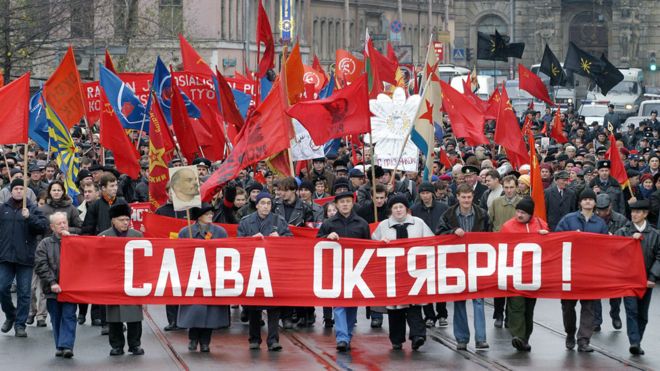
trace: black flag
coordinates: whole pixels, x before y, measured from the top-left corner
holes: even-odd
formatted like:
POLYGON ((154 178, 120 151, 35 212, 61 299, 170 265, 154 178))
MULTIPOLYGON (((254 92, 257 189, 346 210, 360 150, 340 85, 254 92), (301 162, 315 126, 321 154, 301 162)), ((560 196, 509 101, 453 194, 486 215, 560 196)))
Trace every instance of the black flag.
POLYGON ((604 67, 602 61, 587 52, 580 49, 572 42, 570 42, 569 47, 564 64, 564 68, 577 74, 594 79, 595 81, 595 75, 600 74, 603 70, 604 67))
POLYGON ((600 60, 603 66, 602 72, 594 76, 595 81, 600 89, 602 94, 605 95, 615 86, 624 79, 623 75, 618 68, 617 68, 612 64, 607 59, 604 54, 602 54, 600 60))
POLYGON ((560 85, 565 86, 567 83, 567 77, 558 59, 551 50, 547 44, 546 44, 543 56, 539 70, 545 74, 550 77, 550 86, 556 86, 560 85))
POLYGON ((478 31, 477 55, 477 59, 500 61, 507 61, 509 57, 521 58, 524 51, 525 43, 509 43, 510 38, 505 35, 501 35, 496 29, 495 34, 489 35, 478 31))

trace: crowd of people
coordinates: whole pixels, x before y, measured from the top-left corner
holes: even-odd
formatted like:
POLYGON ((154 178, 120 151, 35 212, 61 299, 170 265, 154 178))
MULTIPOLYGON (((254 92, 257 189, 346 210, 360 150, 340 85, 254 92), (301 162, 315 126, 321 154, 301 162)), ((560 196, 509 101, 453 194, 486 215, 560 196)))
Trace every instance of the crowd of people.
MULTIPOLYGON (((330 239, 355 238, 385 241, 445 234, 461 237, 470 232, 549 233, 559 231, 579 231, 632 237, 640 240, 648 277, 648 288, 643 298, 630 297, 609 299, 612 327, 621 330, 623 323, 620 307, 623 302, 630 354, 644 355, 641 343, 647 322, 652 289, 660 275, 660 158, 658 154, 660 123, 655 112, 638 126, 620 127, 620 120, 610 117, 631 186, 624 189, 610 174, 612 164, 605 155, 610 145, 608 129, 595 124, 589 125, 570 111, 561 114, 568 144, 537 145, 547 212, 546 220, 533 216, 536 205, 531 196, 530 165, 514 169, 494 142, 473 148, 451 135, 450 124, 440 146, 447 153, 449 164, 435 160, 430 181, 423 181, 421 172, 396 173, 372 164, 370 147, 344 143, 337 152, 313 160, 296 177, 276 175, 262 161, 243 171, 216 194, 211 202, 189 210, 193 224, 179 231, 179 238, 215 239, 227 237, 227 232, 215 223, 238 224, 238 237, 265 236, 282 237, 291 236, 290 226, 318 228, 317 237, 330 239), (369 224, 378 223, 371 233, 369 224)), ((47 152, 35 146, 25 149, 5 147, 0 165, 0 283, 2 309, 6 318, 0 329, 4 334, 14 329, 16 337, 27 337, 26 325, 45 326, 50 315, 57 357, 73 357, 76 326, 86 324, 89 305, 57 302, 61 238, 73 234, 141 238, 142 232, 131 228, 131 203, 148 201, 148 142, 139 141, 141 173, 137 180, 116 171, 109 152, 101 156, 94 135, 77 126, 72 137, 83 151, 77 182, 80 195, 70 198, 56 166, 47 152), (24 179, 23 163, 28 163, 28 179, 24 179), (13 283, 16 291, 16 306, 12 301, 13 283)), ((392 349, 401 351, 408 335, 413 351, 425 345, 427 328, 452 326, 458 350, 466 350, 470 339, 466 301, 454 301, 451 319, 445 301, 424 304, 366 308, 372 328, 381 328, 386 313, 392 349)), ((280 351, 279 325, 288 330, 317 324, 314 307, 242 306, 240 320, 248 324, 248 349, 260 349, 262 325, 267 327, 266 343, 269 351, 280 351)), ((122 355, 127 342, 128 352, 141 356, 142 308, 138 305, 98 305, 91 302, 90 325, 99 326, 103 335, 108 335, 111 356, 122 355)), ((213 331, 230 325, 230 306, 205 305, 167 305, 167 331, 188 329, 189 351, 209 352, 213 331)), ((530 352, 536 299, 524 297, 495 298, 493 326, 510 330, 512 346, 519 351, 530 352)), ((591 353, 590 337, 601 328, 603 321, 601 300, 580 300, 580 321, 576 314, 577 299, 560 301, 566 335, 566 348, 591 353)), ((323 308, 322 326, 334 329, 338 352, 350 351, 357 314, 357 307, 323 308)), ((473 300, 475 349, 488 349, 483 298, 473 300)), ((549 133, 552 115, 528 112, 532 130, 539 139, 549 133)), ((201 157, 193 162, 202 183, 217 165, 201 157)), ((155 210, 156 214, 176 218, 187 218, 169 202, 155 210)), ((183 166, 186 161, 175 157, 168 167, 183 166)), ((486 125, 486 136, 493 141, 493 124, 486 125)))

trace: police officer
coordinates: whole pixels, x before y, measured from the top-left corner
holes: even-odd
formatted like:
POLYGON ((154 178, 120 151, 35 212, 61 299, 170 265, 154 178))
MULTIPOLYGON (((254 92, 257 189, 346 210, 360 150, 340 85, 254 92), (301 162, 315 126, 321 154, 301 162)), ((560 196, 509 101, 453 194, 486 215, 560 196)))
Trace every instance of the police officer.
POLYGON ((598 177, 594 179, 590 182, 589 187, 595 190, 594 187, 600 190, 596 193, 605 193, 609 195, 612 209, 619 213, 625 213, 625 202, 619 182, 610 175, 611 164, 611 160, 599 160, 597 164, 598 177))

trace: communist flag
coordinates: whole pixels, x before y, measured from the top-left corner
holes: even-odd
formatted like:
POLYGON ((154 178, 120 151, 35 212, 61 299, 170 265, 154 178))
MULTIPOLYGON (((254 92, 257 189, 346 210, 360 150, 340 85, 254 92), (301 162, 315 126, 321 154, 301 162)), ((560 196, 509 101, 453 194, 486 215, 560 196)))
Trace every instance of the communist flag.
POLYGON ((149 172, 148 176, 149 190, 149 200, 154 210, 167 202, 168 198, 166 189, 166 185, 169 179, 167 163, 171 160, 171 154, 174 147, 172 139, 160 106, 157 99, 152 96, 152 103, 150 112, 149 145, 149 172))
POLYGON ((364 62, 360 60, 347 50, 338 49, 335 53, 336 57, 335 62, 335 75, 339 80, 343 81, 342 86, 353 83, 362 73, 364 69, 364 62))
POLYGON ((554 106, 554 102, 550 99, 549 94, 547 88, 540 78, 521 64, 518 64, 519 84, 520 89, 525 90, 533 96, 545 102, 551 106, 554 106))
POLYGON ((529 158, 519 125, 505 87, 503 85, 499 105, 499 110, 497 118, 494 138, 496 142, 506 149, 508 155, 512 165, 517 168, 529 162, 529 158))
POLYGON ((568 142, 565 134, 563 128, 563 124, 560 118, 560 111, 558 108, 552 120, 552 127, 550 137, 554 139, 559 143, 563 144, 568 142))
POLYGON ((70 46, 63 59, 58 67, 44 85, 43 91, 43 95, 47 103, 57 114, 60 119, 69 129, 79 122, 84 115, 85 111, 80 78, 73 50, 70 46))
POLYGON ((210 68, 204 60, 198 53, 188 42, 183 36, 184 35, 179 34, 180 47, 183 61, 184 69, 186 71, 208 75, 214 74, 210 68))
POLYGON ((531 169, 530 173, 531 181, 531 196, 535 204, 534 215, 542 219, 547 222, 547 217, 543 184, 541 176, 540 169, 536 153, 534 134, 530 131, 527 131, 528 140, 530 149, 530 165, 531 169))
POLYGON ((172 89, 171 107, 172 127, 176 136, 179 147, 182 154, 187 160, 189 164, 200 154, 200 147, 194 134, 194 128, 187 113, 181 92, 177 84, 173 84, 172 89))
POLYGON ((101 100, 100 129, 100 144, 113 153, 117 170, 127 175, 132 179, 138 179, 140 173, 139 156, 137 151, 126 134, 111 104, 109 103, 104 91, 101 91, 101 100))
POLYGON ((257 73, 258 77, 262 78, 267 74, 268 69, 273 68, 274 64, 275 49, 272 29, 268 17, 261 1, 261 0, 259 2, 257 26, 256 45, 257 43, 257 57, 259 58, 262 41, 265 45, 264 53, 260 60, 259 60, 257 73))
POLYGON ((295 45, 286 61, 286 70, 285 74, 282 78, 286 79, 287 92, 289 101, 289 104, 293 104, 297 102, 305 91, 304 82, 304 76, 305 72, 300 51, 299 43, 297 41, 295 45))
POLYGON ((0 89, 0 107, 4 107, 0 112, 0 140, 0 144, 7 144, 28 143, 29 114, 30 89, 30 74, 27 73, 0 89))
POLYGON ((484 122, 485 120, 483 112, 472 103, 469 99, 459 92, 443 81, 440 81, 442 98, 443 110, 448 114, 454 134, 458 138, 465 138, 468 145, 473 146, 490 143, 484 134, 484 122))
POLYGON ((621 159, 619 149, 616 144, 616 139, 611 131, 609 136, 610 146, 605 155, 605 158, 609 159, 611 163, 610 168, 610 172, 611 176, 615 178, 620 184, 622 189, 626 187, 630 187, 630 185, 624 163, 621 159))

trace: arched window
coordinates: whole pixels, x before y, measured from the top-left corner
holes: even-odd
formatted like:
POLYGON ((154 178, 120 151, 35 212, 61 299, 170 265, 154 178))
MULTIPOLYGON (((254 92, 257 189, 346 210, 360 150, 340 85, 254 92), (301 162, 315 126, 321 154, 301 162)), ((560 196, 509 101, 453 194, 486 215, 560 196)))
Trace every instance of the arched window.
POLYGON ((506 22, 500 17, 491 13, 490 15, 487 15, 481 19, 477 27, 477 32, 482 32, 488 34, 494 34, 496 29, 500 34, 508 34, 508 26, 506 22))

